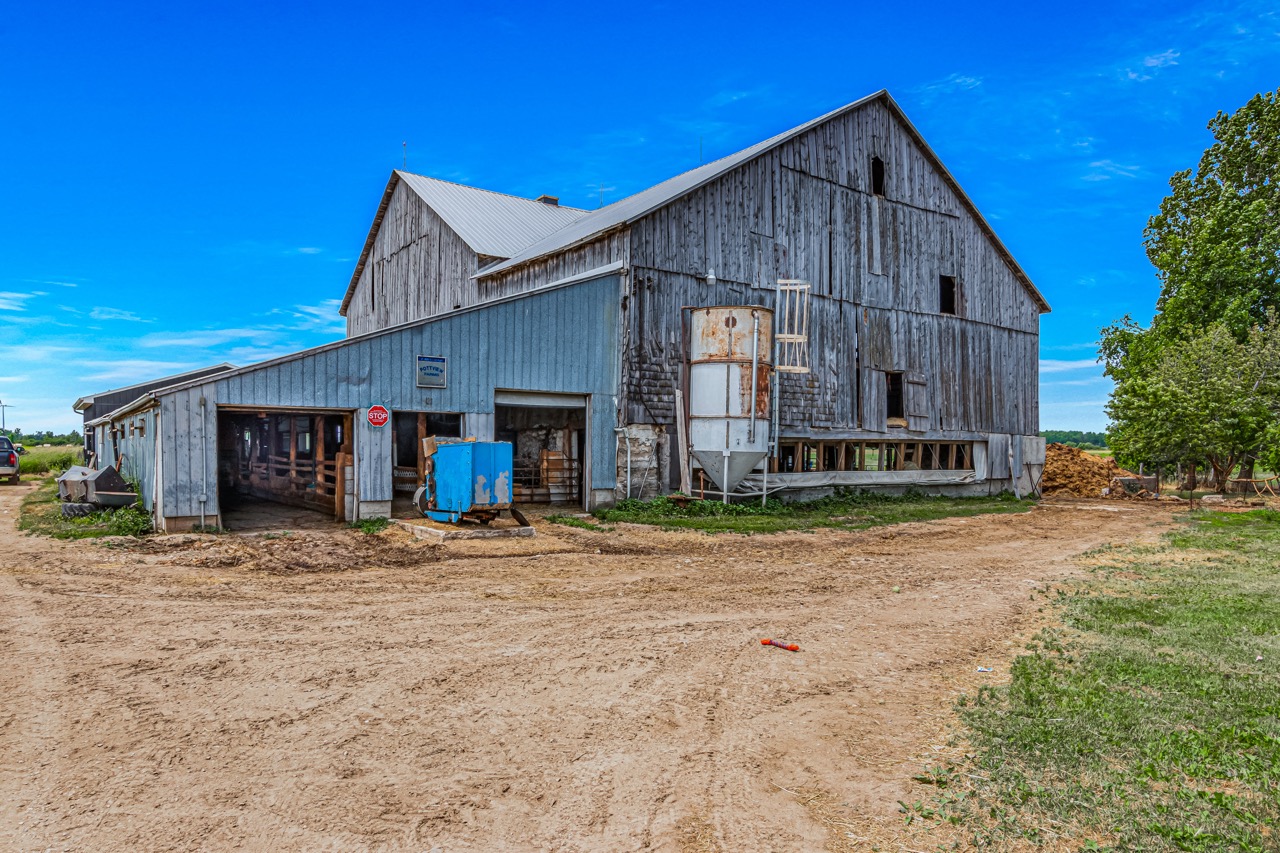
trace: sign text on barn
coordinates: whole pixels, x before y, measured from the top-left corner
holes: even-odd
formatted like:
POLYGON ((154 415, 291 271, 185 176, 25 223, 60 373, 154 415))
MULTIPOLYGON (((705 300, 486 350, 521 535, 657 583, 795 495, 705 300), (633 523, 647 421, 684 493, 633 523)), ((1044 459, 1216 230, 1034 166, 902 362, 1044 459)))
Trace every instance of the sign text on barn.
POLYGON ((424 388, 447 388, 447 357, 417 355, 417 387, 424 388))
POLYGON ((385 426, 389 419, 389 412, 383 405, 374 405, 369 408, 367 414, 368 422, 374 427, 381 427, 385 426))

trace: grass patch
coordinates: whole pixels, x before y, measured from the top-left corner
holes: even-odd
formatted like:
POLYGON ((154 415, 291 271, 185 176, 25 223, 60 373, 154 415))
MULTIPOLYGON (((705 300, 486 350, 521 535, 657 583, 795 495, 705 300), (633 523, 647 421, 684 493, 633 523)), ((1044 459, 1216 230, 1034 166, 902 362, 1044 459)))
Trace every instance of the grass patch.
POLYGON ((757 501, 729 504, 708 500, 692 500, 683 505, 670 497, 662 497, 649 501, 623 500, 614 508, 595 511, 596 517, 609 522, 623 522, 658 525, 667 528, 697 529, 712 532, 762 533, 820 528, 859 530, 875 526, 948 517, 1027 511, 1035 504, 1030 500, 1019 500, 1007 493, 995 497, 951 498, 910 493, 898 496, 839 489, 834 495, 814 501, 791 503, 770 499, 763 506, 757 501))
POLYGON ((19 471, 21 475, 42 476, 50 474, 59 475, 74 465, 82 464, 82 453, 79 448, 66 446, 28 448, 26 452, 19 457, 19 471))
POLYGON ((18 529, 30 533, 61 539, 77 539, 110 536, 142 536, 152 531, 152 520, 149 512, 140 507, 121 508, 96 512, 84 517, 69 519, 62 516, 61 502, 57 496, 57 482, 48 478, 34 491, 24 498, 19 511, 18 529))
POLYGON ((379 533, 387 528, 390 523, 390 519, 382 517, 375 517, 352 522, 349 526, 353 529, 358 530, 368 535, 373 535, 379 533))
POLYGON ((551 523, 582 529, 598 532, 611 532, 614 528, 599 525, 587 519, 559 514, 547 516, 545 520, 551 523))
POLYGON ((975 698, 961 701, 961 713, 975 752, 970 766, 942 768, 945 778, 964 782, 937 796, 931 810, 971 832, 970 844, 1000 848, 1023 842, 1070 842, 1074 849, 1234 851, 1275 851, 1280 844, 1280 684, 1280 512, 1265 510, 1238 514, 1200 513, 1159 547, 1118 548, 1095 556, 1102 561, 1092 577, 1058 600, 1065 629, 1044 632, 1013 665, 1008 688, 983 688, 975 698))

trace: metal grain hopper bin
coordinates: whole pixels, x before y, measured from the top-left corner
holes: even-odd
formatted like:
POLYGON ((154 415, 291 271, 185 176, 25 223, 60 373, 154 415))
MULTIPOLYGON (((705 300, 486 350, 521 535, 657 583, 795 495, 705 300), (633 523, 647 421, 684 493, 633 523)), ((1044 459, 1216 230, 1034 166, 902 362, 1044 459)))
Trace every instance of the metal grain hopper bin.
POLYGON ((770 398, 773 357, 773 311, 748 305, 698 308, 692 312, 689 369, 689 440, 692 454, 706 473, 725 493, 730 491, 767 456, 769 448, 770 398))
POLYGON ((425 484, 415 492, 414 502, 425 516, 436 521, 455 523, 464 518, 485 523, 494 520, 502 509, 512 511, 512 481, 513 453, 511 443, 466 441, 442 444, 431 438, 423 440, 427 460, 425 484))
POLYGON ((73 466, 57 479, 59 496, 63 501, 94 504, 105 507, 124 507, 133 505, 137 500, 137 495, 113 466, 95 470, 85 466, 73 466))

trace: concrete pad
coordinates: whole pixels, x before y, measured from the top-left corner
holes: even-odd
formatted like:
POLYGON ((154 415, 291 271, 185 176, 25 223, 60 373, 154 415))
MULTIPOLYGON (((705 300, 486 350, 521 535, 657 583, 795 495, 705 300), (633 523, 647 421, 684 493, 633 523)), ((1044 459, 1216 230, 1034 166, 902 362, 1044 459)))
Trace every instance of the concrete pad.
POLYGON ((452 525, 438 523, 425 519, 391 519, 392 523, 404 528, 419 538, 441 541, 472 539, 514 538, 531 537, 536 534, 533 526, 520 526, 511 521, 511 526, 452 525))

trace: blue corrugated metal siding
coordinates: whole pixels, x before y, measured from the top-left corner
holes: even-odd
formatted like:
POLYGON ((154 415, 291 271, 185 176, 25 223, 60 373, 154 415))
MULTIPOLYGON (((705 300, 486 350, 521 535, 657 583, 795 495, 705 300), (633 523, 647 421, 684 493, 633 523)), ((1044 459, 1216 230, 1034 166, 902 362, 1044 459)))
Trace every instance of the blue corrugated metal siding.
POLYGON ((494 388, 590 395, 591 489, 613 489, 617 477, 614 450, 619 367, 621 278, 615 273, 600 278, 528 294, 512 300, 466 310, 374 336, 353 339, 161 395, 163 514, 170 517, 200 515, 199 495, 207 482, 206 514, 217 512, 216 410, 218 406, 252 406, 355 411, 358 492, 361 501, 390 501, 392 496, 390 427, 372 428, 364 417, 369 406, 379 403, 391 410, 462 412, 468 426, 492 422, 494 388), (416 355, 448 356, 448 389, 416 388, 416 355), (201 440, 206 443, 202 477, 201 440))
MULTIPOLYGON (((158 410, 153 409, 120 417, 112 423, 121 431, 117 441, 121 460, 119 471, 125 479, 138 484, 143 505, 149 510, 154 509, 155 479, 155 446, 158 410)), ((100 469, 116 465, 117 457, 109 432, 109 425, 96 426, 97 454, 96 467, 100 469)))

